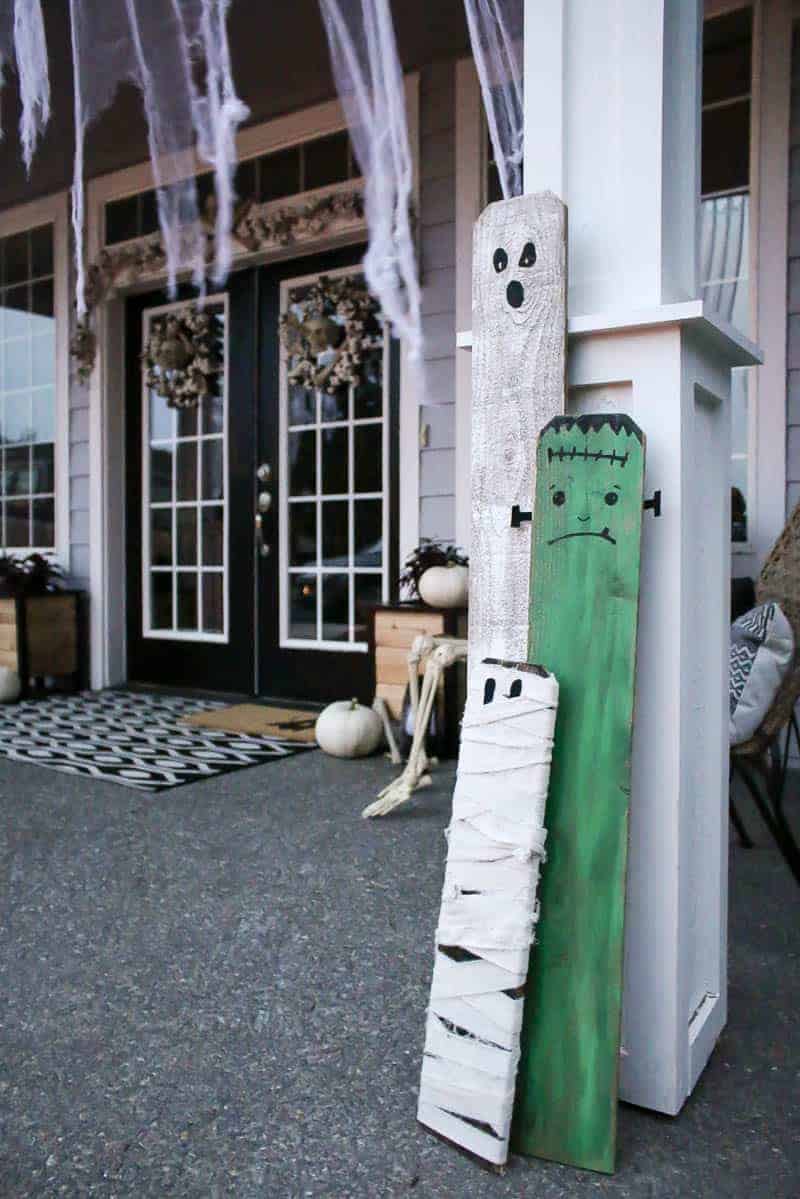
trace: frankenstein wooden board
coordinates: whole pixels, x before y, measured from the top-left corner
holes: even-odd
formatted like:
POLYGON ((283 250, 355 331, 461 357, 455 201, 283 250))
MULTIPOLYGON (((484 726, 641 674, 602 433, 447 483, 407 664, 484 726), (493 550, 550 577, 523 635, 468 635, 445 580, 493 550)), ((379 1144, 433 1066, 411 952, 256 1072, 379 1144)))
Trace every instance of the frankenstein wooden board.
POLYGON ((620 415, 556 417, 543 430, 538 441, 531 580, 529 660, 542 664, 558 679, 560 700, 548 800, 548 859, 540 886, 541 914, 526 995, 512 1145, 518 1151, 594 1170, 614 1171, 623 957, 623 933, 645 447, 642 433, 630 418, 620 415))

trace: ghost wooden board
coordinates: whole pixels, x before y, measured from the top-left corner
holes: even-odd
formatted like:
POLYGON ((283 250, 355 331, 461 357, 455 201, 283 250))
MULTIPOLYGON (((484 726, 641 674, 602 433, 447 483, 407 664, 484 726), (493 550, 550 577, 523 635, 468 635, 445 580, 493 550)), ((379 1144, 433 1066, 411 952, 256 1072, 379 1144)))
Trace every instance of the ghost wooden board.
POLYGON ((566 323, 566 260, 567 216, 565 205, 552 193, 544 192, 489 204, 475 225, 473 251, 473 321, 471 444, 471 555, 469 611, 469 662, 476 665, 487 657, 524 660, 527 650, 527 621, 530 566, 530 525, 511 528, 508 515, 514 505, 529 511, 533 500, 536 435, 551 417, 564 412, 566 323))
POLYGON ((557 417, 544 428, 538 442, 533 538, 529 642, 529 659, 545 666, 558 679, 560 699, 548 801, 548 859, 540 885, 541 915, 528 979, 512 1143, 521 1152, 599 1171, 613 1172, 615 1156, 623 953, 623 935, 645 446, 641 430, 626 416, 557 417))

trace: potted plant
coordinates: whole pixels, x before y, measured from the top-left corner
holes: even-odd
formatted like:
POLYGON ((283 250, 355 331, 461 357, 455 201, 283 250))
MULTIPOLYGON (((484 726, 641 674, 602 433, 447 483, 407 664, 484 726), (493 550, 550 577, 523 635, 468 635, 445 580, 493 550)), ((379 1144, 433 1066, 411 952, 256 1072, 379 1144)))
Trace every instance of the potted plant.
POLYGON ((466 606, 468 593, 468 558, 460 548, 436 539, 423 538, 419 545, 407 558, 399 580, 401 587, 412 598, 417 597, 430 606, 438 608, 460 608, 466 606))
POLYGON ((62 590, 63 572, 56 562, 42 554, 32 553, 24 557, 0 553, 0 666, 6 674, 18 675, 23 693, 27 692, 30 680, 71 676, 74 683, 78 676, 78 596, 76 592, 62 590))

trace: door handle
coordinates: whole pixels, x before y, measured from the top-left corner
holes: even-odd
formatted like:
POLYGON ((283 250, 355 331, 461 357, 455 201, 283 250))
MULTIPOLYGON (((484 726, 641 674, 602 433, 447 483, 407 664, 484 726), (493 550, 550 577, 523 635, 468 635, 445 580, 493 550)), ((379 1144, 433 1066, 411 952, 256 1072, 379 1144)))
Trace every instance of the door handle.
POLYGON ((272 500, 272 496, 270 492, 266 491, 261 491, 258 495, 257 504, 258 502, 258 508, 261 513, 266 513, 271 508, 272 500))
POLYGON ((270 546, 264 541, 263 522, 263 518, 260 512, 255 515, 255 523, 256 539, 259 553, 262 558, 268 557, 271 551, 270 546))
POLYGON ((265 462, 260 465, 257 470, 256 473, 258 480, 263 483, 267 483, 271 481, 272 477, 272 469, 269 463, 265 462))

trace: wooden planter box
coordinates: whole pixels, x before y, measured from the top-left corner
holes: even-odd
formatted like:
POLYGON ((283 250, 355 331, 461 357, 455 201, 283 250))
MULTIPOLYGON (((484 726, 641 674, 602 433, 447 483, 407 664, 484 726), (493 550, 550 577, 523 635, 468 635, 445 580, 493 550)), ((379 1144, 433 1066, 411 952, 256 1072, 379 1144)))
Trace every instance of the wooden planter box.
POLYGON ((79 633, 79 592, 59 592, 44 595, 23 597, 0 597, 0 664, 17 672, 20 677, 23 695, 30 691, 31 680, 68 677, 73 689, 78 689, 80 674, 79 633))

